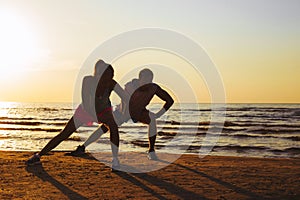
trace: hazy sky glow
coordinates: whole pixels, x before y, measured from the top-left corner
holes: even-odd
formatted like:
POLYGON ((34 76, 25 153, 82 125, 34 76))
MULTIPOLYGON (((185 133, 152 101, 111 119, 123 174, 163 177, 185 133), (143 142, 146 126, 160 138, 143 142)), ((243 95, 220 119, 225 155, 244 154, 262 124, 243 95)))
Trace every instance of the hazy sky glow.
MULTIPOLYGON (((155 27, 173 30, 185 35, 195 41, 204 48, 219 70, 224 82, 224 86, 226 90, 227 102, 272 103, 300 103, 300 37, 300 1, 296 0, 217 0, 211 1, 193 0, 187 1, 177 0, 151 1, 141 0, 137 1, 131 0, 106 1, 96 0, 65 0, 61 1, 33 0, 22 1, 12 0, 0 0, 0 58, 0 84, 1 92, 0 101, 59 102, 72 102, 74 87, 78 71, 82 64, 88 56, 97 46, 114 36, 127 31, 148 27, 155 27)), ((139 67, 146 60, 175 67, 187 65, 176 57, 163 53, 146 51, 131 54, 122 58, 115 63, 116 79, 122 83, 127 70, 134 66, 139 67)), ((198 102, 210 102, 210 96, 204 81, 195 77, 192 71, 177 72, 188 78, 192 85, 198 102)), ((186 102, 193 101, 191 96, 183 94, 184 89, 182 85, 178 83, 178 95, 186 102)), ((156 81, 163 82, 163 75, 158 72, 156 81)))

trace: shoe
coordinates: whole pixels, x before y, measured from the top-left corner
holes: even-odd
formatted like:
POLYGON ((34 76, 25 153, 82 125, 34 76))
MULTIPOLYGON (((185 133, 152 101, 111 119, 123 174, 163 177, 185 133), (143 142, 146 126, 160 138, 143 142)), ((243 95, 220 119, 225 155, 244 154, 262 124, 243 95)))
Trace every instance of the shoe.
POLYGON ((24 163, 27 165, 31 165, 40 164, 41 162, 40 161, 40 157, 37 153, 35 154, 29 159, 24 163))
POLYGON ((112 169, 110 169, 114 172, 115 171, 120 171, 120 163, 118 159, 119 158, 113 158, 112 163, 112 169))
POLYGON ((148 159, 151 160, 158 160, 158 158, 155 152, 156 151, 151 151, 149 152, 148 150, 148 159))
POLYGON ((74 156, 79 156, 85 154, 85 146, 83 145, 79 145, 76 149, 76 150, 71 152, 70 154, 74 156))

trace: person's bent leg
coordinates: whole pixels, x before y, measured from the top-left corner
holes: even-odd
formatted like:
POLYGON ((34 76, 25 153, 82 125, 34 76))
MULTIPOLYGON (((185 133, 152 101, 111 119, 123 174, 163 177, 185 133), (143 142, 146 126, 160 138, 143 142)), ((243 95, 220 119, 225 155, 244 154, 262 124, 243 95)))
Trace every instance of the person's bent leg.
POLYGON ((119 147, 119 136, 118 127, 116 123, 113 123, 109 125, 110 131, 110 137, 112 153, 113 157, 112 162, 112 171, 118 171, 120 169, 120 165, 118 157, 119 147))
MULTIPOLYGON (((99 128, 87 139, 83 145, 85 147, 89 146, 91 144, 99 139, 102 135, 108 131, 108 128, 104 125, 102 124, 100 128, 99 128)), ((126 119, 127 122, 130 118, 131 117, 127 117, 127 118, 124 116, 117 110, 116 109, 113 113, 113 118, 114 116, 115 121, 117 124, 117 126, 119 126, 123 124, 126 119)))
POLYGON ((100 119, 99 120, 108 126, 110 131, 110 136, 111 146, 112 150, 113 160, 118 160, 119 142, 119 135, 118 126, 115 121, 112 113, 107 113, 105 116, 100 119))
POLYGON ((110 131, 110 138, 112 151, 113 157, 117 158, 118 157, 119 143, 119 135, 118 126, 114 123, 113 123, 109 125, 110 131))
POLYGON ((156 120, 154 114, 150 112, 149 115, 151 120, 150 121, 148 128, 148 132, 149 146, 149 152, 151 152, 155 151, 155 144, 157 132, 157 127, 156 120))
POLYGON ((102 135, 108 131, 108 128, 104 125, 102 124, 99 128, 92 133, 92 135, 90 135, 88 139, 84 142, 83 146, 86 147, 88 146, 99 139, 102 135))
POLYGON ((40 156, 42 156, 46 154, 53 149, 58 146, 61 142, 65 140, 73 133, 77 130, 77 128, 81 126, 82 124, 81 122, 75 121, 76 120, 72 117, 68 122, 64 129, 56 136, 50 140, 47 144, 38 154, 40 156))
POLYGON ((157 132, 157 128, 156 119, 154 114, 148 111, 142 114, 140 119, 138 120, 143 123, 148 124, 148 135, 149 143, 148 158, 151 160, 158 160, 158 157, 156 156, 155 149, 155 144, 157 132))

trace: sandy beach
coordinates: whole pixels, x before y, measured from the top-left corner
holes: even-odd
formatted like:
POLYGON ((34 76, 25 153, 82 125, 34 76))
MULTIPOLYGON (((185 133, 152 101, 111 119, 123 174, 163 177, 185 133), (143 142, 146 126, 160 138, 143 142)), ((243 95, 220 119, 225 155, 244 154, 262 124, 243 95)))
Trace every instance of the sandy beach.
MULTIPOLYGON (((90 155, 79 157, 68 156, 65 152, 54 152, 42 158, 42 165, 37 165, 28 167, 23 163, 33 152, 16 152, 0 151, 1 170, 0 183, 0 199, 300 199, 300 159, 273 159, 230 157, 219 157, 207 156, 201 159, 195 155, 183 155, 176 161, 159 170, 146 173, 111 172, 110 167, 95 159, 90 155)), ((143 156, 136 155, 136 159, 131 159, 130 163, 141 162, 143 156)), ((121 162, 125 164, 127 158, 121 156, 121 162)), ((163 155, 160 161, 150 161, 153 162, 163 162, 163 155)))

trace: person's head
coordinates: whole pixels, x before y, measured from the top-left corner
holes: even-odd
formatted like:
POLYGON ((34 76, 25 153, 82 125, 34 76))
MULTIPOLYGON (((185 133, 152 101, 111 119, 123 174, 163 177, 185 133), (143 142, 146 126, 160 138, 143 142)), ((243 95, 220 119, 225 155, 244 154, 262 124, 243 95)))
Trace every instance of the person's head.
POLYGON ((109 64, 104 62, 104 61, 100 59, 95 65, 94 70, 94 76, 98 77, 102 79, 112 79, 114 75, 114 71, 113 67, 109 64))
POLYGON ((150 69, 146 68, 142 70, 139 73, 139 79, 140 85, 149 84, 147 83, 152 83, 153 79, 153 73, 150 69))

